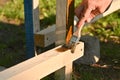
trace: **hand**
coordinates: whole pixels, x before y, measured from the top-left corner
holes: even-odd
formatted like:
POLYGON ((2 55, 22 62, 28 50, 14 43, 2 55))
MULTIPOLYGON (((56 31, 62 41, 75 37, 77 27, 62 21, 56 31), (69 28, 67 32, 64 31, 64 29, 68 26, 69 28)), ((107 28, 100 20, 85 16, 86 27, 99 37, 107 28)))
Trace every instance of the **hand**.
POLYGON ((82 25, 86 22, 90 22, 94 17, 104 12, 108 7, 112 1, 113 0, 83 0, 81 4, 75 9, 75 13, 76 15, 79 19, 78 23, 77 24, 78 27, 82 27, 80 26, 82 25))

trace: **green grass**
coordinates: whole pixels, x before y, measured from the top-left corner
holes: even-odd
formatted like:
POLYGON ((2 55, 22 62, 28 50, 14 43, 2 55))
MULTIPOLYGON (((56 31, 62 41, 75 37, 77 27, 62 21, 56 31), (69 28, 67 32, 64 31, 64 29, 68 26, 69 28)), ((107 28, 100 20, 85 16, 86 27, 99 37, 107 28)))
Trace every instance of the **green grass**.
POLYGON ((0 13, 1 15, 0 16, 7 16, 5 17, 15 19, 19 19, 23 20, 24 18, 24 11, 23 13, 24 9, 23 4, 23 0, 10 0, 10 1, 5 4, 7 5, 4 5, 4 9, 2 6, 0 9, 0 13))
POLYGON ((3 23, 0 22, 0 65, 2 65, 6 67, 9 67, 19 62, 21 61, 19 60, 23 60, 24 56, 23 55, 25 55, 25 31, 24 27, 21 26, 21 27, 14 25, 3 23), (23 58, 21 57, 23 56, 23 58))
POLYGON ((40 5, 41 17, 44 17, 42 18, 47 17, 48 17, 52 15, 55 15, 56 13, 56 0, 50 0, 52 1, 46 0, 41 0, 39 1, 40 5), (46 6, 46 4, 47 4, 47 5, 46 6))

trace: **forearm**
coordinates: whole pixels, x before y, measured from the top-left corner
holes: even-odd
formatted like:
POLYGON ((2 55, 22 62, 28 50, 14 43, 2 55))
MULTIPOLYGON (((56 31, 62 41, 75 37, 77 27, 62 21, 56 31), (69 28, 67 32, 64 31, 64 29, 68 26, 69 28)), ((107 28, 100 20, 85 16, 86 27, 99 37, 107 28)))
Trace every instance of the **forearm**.
POLYGON ((99 19, 100 18, 104 17, 120 9, 120 0, 112 0, 111 4, 110 5, 105 12, 95 17, 91 22, 93 22, 99 19))

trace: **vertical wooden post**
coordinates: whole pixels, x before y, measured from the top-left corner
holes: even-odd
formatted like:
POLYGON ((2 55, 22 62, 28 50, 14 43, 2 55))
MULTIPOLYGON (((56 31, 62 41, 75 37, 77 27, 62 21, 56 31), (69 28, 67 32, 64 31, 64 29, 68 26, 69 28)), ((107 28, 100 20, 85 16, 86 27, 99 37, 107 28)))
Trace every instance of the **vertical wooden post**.
POLYGON ((59 45, 65 43, 66 33, 66 13, 67 15, 66 10, 67 3, 66 5, 67 1, 68 0, 56 0, 56 45, 59 45))
POLYGON ((65 80, 72 80, 72 62, 73 61, 69 62, 68 63, 65 67, 65 80))
POLYGON ((40 22, 39 17, 39 0, 33 0, 33 10, 32 8, 33 12, 33 23, 34 33, 41 31, 40 30, 40 24, 39 20, 40 22))
POLYGON ((71 37, 73 33, 73 29, 74 23, 73 24, 74 18, 74 0, 67 0, 67 9, 66 22, 66 34, 67 32, 66 43, 70 42, 69 41, 69 40, 71 37), (69 33, 69 37, 68 35, 69 33))
MULTIPOLYGON (((72 36, 73 28, 74 11, 74 0, 57 0, 56 3, 57 8, 56 9, 56 45, 62 44, 66 42, 68 42, 68 40, 66 40, 72 36), (66 38, 67 33, 70 33, 70 36, 66 38)), ((61 69, 55 72, 55 76, 57 77, 56 80, 71 80, 72 66, 72 62, 68 61, 68 65, 67 65, 61 69)))
MULTIPOLYGON (((56 43, 55 41, 56 45, 59 45, 65 43, 66 33, 66 14, 67 14, 66 10, 67 12, 66 8, 67 4, 67 0, 56 0, 56 43)), ((65 80, 65 67, 64 67, 60 69, 55 72, 55 80, 65 80)))
POLYGON ((24 0, 24 7, 25 17, 25 21, 26 35, 26 47, 27 55, 26 53, 27 58, 30 58, 34 56, 35 55, 34 52, 34 43, 33 30, 33 19, 32 6, 32 0, 24 0))
POLYGON ((27 58, 31 58, 31 57, 35 56, 34 43, 34 37, 33 32, 35 32, 39 30, 38 28, 39 26, 38 21, 38 17, 37 20, 35 20, 36 16, 38 16, 38 13, 37 14, 36 11, 38 12, 38 4, 37 5, 38 1, 39 0, 35 1, 37 0, 24 0, 24 7, 25 17, 25 21, 26 35, 26 47, 27 55, 26 53, 27 58), (35 25, 36 27, 34 27, 35 25), (36 25, 37 23, 37 26, 36 25))
MULTIPOLYGON (((66 15, 67 13, 66 12, 67 0, 56 0, 56 43, 55 41, 56 45, 59 45, 65 43, 66 33, 66 15)), ((65 78, 65 67, 64 67, 60 69, 55 72, 55 80, 64 80, 65 78)))

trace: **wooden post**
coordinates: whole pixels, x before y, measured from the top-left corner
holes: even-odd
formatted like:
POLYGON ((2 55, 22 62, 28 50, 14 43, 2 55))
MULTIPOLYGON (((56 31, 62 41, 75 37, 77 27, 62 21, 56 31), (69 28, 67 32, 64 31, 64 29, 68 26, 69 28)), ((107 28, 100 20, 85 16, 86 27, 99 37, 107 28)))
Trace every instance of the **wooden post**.
POLYGON ((66 11, 66 8, 67 4, 66 6, 67 0, 56 0, 56 43, 55 41, 56 45, 59 45, 65 43, 66 33, 66 13, 67 15, 66 11))
POLYGON ((33 11, 32 6, 32 2, 33 4, 32 0, 24 0, 24 7, 25 17, 25 21, 26 35, 26 49, 27 53, 26 54, 27 58, 31 58, 31 57, 35 56, 34 49, 34 42, 33 29, 33 16, 32 9, 33 11))
POLYGON ((25 17, 25 21, 26 35, 26 47, 27 55, 26 53, 27 58, 31 58, 31 57, 35 56, 34 43, 34 34, 32 34, 40 30, 39 25, 39 7, 38 6, 39 0, 24 0, 24 7, 25 17))
MULTIPOLYGON (((72 36, 73 28, 74 11, 74 0, 57 0, 57 2, 56 7, 57 5, 56 12, 56 45, 62 44, 68 42, 71 36, 72 36), (66 38, 66 35, 69 34, 71 35, 66 38)), ((72 69, 72 62, 68 62, 70 61, 67 62, 70 63, 61 69, 55 72, 55 76, 57 76, 57 79, 55 80, 69 80, 71 79, 72 69)))
POLYGON ((72 34, 73 34, 73 30, 74 22, 73 23, 74 19, 74 0, 67 0, 67 9, 66 22, 66 36, 67 34, 66 39, 66 43, 68 43, 70 38, 71 38, 72 34), (69 37, 68 35, 69 33, 69 37))
POLYGON ((39 20, 40 22, 39 17, 39 0, 33 0, 33 10, 32 8, 33 12, 32 10, 33 14, 33 23, 34 33, 41 31, 40 30, 40 24, 39 20))
POLYGON ((72 68, 73 64, 72 66, 73 62, 71 61, 69 62, 68 63, 65 67, 65 80, 72 80, 72 71, 73 69, 72 68))

